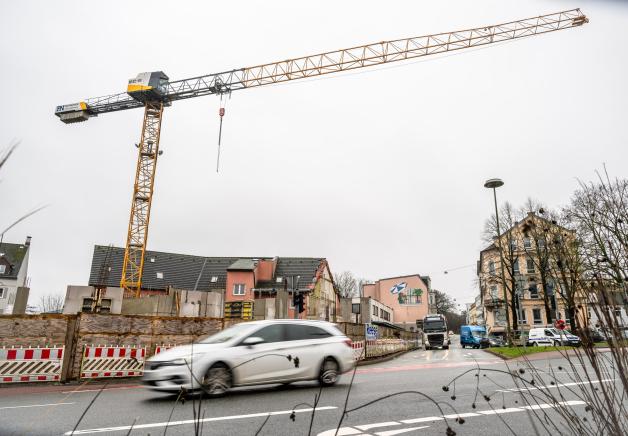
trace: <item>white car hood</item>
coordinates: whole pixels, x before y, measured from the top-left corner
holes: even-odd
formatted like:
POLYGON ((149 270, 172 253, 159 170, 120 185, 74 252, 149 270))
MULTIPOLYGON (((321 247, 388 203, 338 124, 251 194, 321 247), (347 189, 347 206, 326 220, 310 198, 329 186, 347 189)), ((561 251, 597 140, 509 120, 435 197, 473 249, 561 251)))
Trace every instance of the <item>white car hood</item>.
POLYGON ((217 344, 194 344, 178 346, 162 352, 148 359, 150 361, 169 361, 181 358, 185 358, 189 360, 192 355, 196 355, 203 354, 221 349, 227 348, 229 346, 225 343, 219 343, 217 344))

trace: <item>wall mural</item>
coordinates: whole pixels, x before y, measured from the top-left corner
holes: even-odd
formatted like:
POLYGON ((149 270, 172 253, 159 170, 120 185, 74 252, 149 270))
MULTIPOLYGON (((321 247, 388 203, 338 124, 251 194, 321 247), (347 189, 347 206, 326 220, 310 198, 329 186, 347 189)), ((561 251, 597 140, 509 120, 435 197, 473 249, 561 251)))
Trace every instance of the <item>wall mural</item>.
POLYGON ((422 298, 423 290, 419 288, 408 288, 406 282, 402 282, 395 285, 390 288, 390 292, 397 295, 398 300, 399 304, 418 304, 422 303, 422 298))

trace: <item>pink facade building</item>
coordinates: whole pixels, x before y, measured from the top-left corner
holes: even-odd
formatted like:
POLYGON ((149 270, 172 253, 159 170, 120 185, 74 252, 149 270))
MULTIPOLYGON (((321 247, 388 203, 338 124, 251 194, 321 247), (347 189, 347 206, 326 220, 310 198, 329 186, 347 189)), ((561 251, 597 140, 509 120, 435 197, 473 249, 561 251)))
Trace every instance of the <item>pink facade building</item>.
POLYGON ((412 330, 416 329, 416 321, 421 320, 429 313, 429 296, 431 289, 430 277, 416 274, 408 275, 381 279, 373 283, 362 285, 362 292, 364 297, 370 297, 392 308, 394 312, 394 324, 395 324, 407 330, 412 330))

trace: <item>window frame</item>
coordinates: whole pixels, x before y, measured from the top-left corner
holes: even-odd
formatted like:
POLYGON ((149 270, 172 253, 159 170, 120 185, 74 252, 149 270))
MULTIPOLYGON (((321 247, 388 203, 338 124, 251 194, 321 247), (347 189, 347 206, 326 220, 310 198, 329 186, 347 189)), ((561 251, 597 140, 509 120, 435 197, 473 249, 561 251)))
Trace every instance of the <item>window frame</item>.
POLYGON ((4 287, 0 287, 0 299, 3 299, 7 298, 8 290, 8 288, 4 287))
POLYGON ((534 260, 530 258, 527 258, 526 261, 526 270, 528 274, 533 274, 537 271, 535 271, 535 267, 534 260))
POLYGON ((2 264, 0 264, 0 274, 5 274, 7 270, 6 265, 2 264))
POLYGON ((533 308, 532 311, 533 324, 535 325, 539 325, 543 324, 541 309, 537 308, 533 308), (538 313, 538 321, 537 323, 537 318, 534 314, 538 313))
POLYGON ((244 283, 234 283, 233 286, 232 291, 232 295, 237 296, 245 296, 246 294, 246 284, 244 283), (241 294, 240 292, 236 292, 236 289, 240 290, 241 288, 241 294))

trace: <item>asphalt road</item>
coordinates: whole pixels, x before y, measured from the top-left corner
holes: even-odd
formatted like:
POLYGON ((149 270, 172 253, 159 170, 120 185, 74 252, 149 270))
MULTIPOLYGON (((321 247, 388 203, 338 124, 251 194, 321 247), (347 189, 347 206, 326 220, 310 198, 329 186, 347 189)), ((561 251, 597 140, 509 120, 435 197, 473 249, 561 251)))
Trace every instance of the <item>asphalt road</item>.
MULTIPOLYGON (((208 400, 190 397, 183 404, 174 397, 152 392, 133 384, 111 384, 101 390, 98 385, 9 388, 0 389, 0 435, 70 435, 79 419, 77 434, 138 435, 194 435, 195 425, 202 426, 202 435, 254 435, 261 427, 261 435, 307 435, 312 424, 311 434, 324 436, 335 433, 350 389, 347 405, 348 415, 344 418, 339 435, 444 435, 448 425, 459 435, 534 434, 533 421, 542 434, 559 434, 558 430, 543 431, 543 425, 560 427, 561 418, 541 394, 532 399, 533 392, 523 392, 510 375, 498 372, 518 369, 520 365, 511 362, 509 367, 500 359, 482 350, 461 349, 457 343, 449 350, 415 351, 386 362, 358 367, 351 385, 351 373, 345 374, 337 386, 320 390, 317 383, 302 383, 286 386, 267 386, 235 390, 226 397, 208 400), (547 414, 551 424, 542 424, 532 416, 547 414), (320 397, 313 419, 311 407, 320 391, 320 397), (466 371, 470 371, 459 378, 445 391, 441 388, 466 371), (195 422, 195 412, 200 404, 200 422, 195 422), (456 414, 462 414, 464 424, 455 421, 456 414), (478 366, 486 370, 476 377, 478 366), (297 410, 292 421, 290 415, 292 410, 297 410), (440 411, 435 402, 442 403, 440 411)), ((563 401, 576 401, 568 405, 578 415, 584 414, 584 404, 563 387, 563 401)), ((563 358, 535 360, 537 370, 546 371, 564 364, 563 358)), ((558 370, 559 384, 572 381, 574 367, 558 370)), ((547 389, 537 390, 537 394, 559 389, 548 381, 547 389)))

